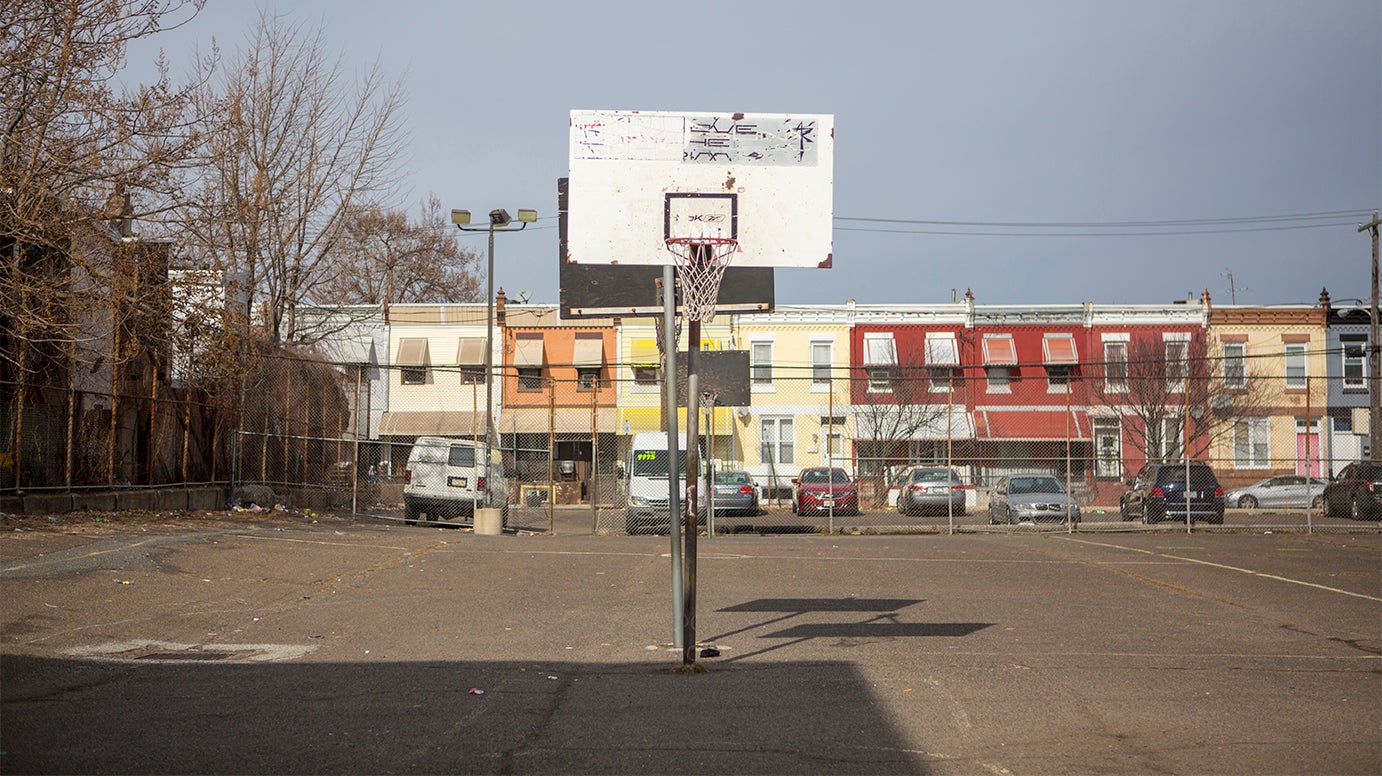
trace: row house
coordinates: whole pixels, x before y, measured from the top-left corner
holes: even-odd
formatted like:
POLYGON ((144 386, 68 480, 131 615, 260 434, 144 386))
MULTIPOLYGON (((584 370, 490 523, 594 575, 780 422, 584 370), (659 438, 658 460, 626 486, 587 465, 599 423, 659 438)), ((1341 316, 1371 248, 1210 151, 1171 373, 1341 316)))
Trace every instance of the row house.
POLYGON ((1371 459, 1368 380, 1372 314, 1360 299, 1345 305, 1333 305, 1326 291, 1320 298, 1326 316, 1325 351, 1326 357, 1325 372, 1328 389, 1327 409, 1322 428, 1327 474, 1334 475, 1351 461, 1371 459))
POLYGON ((1210 316, 1211 363, 1214 381, 1201 417, 1191 419, 1206 426, 1208 456, 1226 489, 1278 474, 1321 475, 1330 456, 1322 426, 1328 415, 1329 387, 1327 379, 1326 331, 1327 311, 1325 306, 1287 305, 1265 307, 1229 305, 1212 308, 1210 316))
POLYGON ((554 306, 534 305, 508 306, 501 289, 496 305, 496 321, 502 333, 502 408, 496 422, 501 447, 510 455, 512 479, 524 483, 551 483, 552 491, 540 492, 548 486, 526 485, 519 496, 526 505, 552 499, 557 503, 588 503, 594 494, 601 502, 614 502, 618 476, 616 467, 618 390, 616 384, 618 341, 612 320, 561 321, 554 306))
MULTIPOLYGON (((704 406, 699 426, 717 465, 745 468, 771 493, 785 491, 803 467, 844 465, 879 498, 899 466, 927 462, 956 466, 980 491, 998 477, 1015 472, 1045 472, 1068 478, 1087 502, 1111 506, 1145 462, 1190 457, 1211 462, 1227 487, 1285 472, 1327 474, 1363 452, 1364 362, 1367 322, 1355 308, 1333 310, 1329 304, 1261 307, 1211 304, 1208 295, 1163 305, 978 305, 971 294, 952 304, 779 306, 774 312, 718 317, 701 327, 700 351, 744 351, 748 357, 748 404, 704 406)), ((663 428, 658 321, 643 318, 563 321, 554 305, 507 305, 501 291, 496 306, 494 412, 501 445, 521 482, 557 482, 548 497, 563 503, 612 499, 628 436, 663 428)), ((483 437, 485 306, 477 305, 400 305, 389 309, 387 410, 378 423, 378 436, 401 444, 427 434, 483 437)), ((678 409, 678 427, 686 429, 686 410, 678 409)))
MULTIPOLYGON (((386 312, 388 352, 385 386, 386 406, 376 432, 384 447, 382 463, 385 473, 401 474, 413 442, 420 436, 464 437, 480 440, 484 439, 486 388, 485 352, 488 309, 484 303, 438 305, 410 304, 391 305, 386 312)), ((502 338, 497 333, 493 340, 491 364, 502 364, 502 338)), ((492 392, 493 410, 499 409, 500 392, 496 387, 492 392)))
POLYGON ((1173 446, 1179 435, 1165 422, 1179 416, 1184 401, 1173 400, 1176 370, 1182 370, 1191 353, 1206 342, 1204 305, 1114 305, 980 306, 968 295, 963 303, 922 307, 888 307, 857 316, 851 335, 851 394, 861 475, 892 470, 905 463, 945 463, 966 470, 968 480, 980 487, 1008 473, 1038 471, 1070 478, 1085 498, 1105 502, 1148 459, 1180 454, 1173 446), (1137 358, 1158 364, 1161 412, 1137 414, 1133 378, 1145 370, 1137 358))

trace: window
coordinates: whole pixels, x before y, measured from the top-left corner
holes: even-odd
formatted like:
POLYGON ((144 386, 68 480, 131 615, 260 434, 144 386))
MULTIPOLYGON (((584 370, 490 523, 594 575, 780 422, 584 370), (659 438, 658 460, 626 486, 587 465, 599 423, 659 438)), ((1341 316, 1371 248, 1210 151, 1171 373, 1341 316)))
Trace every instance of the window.
POLYGON ((933 333, 926 334, 925 351, 925 358, 930 380, 930 391, 935 392, 948 392, 952 390, 952 385, 959 362, 955 336, 953 333, 933 333))
POLYGON ((897 359, 894 341, 891 333, 865 333, 864 338, 864 364, 868 372, 869 380, 868 390, 873 391, 890 391, 894 372, 897 365, 897 359))
POLYGON ((1285 388, 1290 389, 1302 389, 1307 388, 1306 343, 1288 343, 1284 345, 1285 377, 1285 388))
POLYGON ((635 386, 655 386, 659 383, 660 358, 656 342, 650 339, 632 341, 631 364, 635 386))
POLYGON ((1189 334, 1164 334, 1165 370, 1167 381, 1167 390, 1173 393, 1183 393, 1186 389, 1186 381, 1189 370, 1189 334))
POLYGON ((515 346, 514 365, 518 374, 518 390, 527 392, 543 390, 543 368, 545 361, 543 338, 542 333, 520 333, 515 336, 515 346))
POLYGON ((983 341, 983 353, 988 393, 1011 393, 1010 382, 1017 362, 1015 348, 1010 334, 998 334, 994 335, 985 335, 983 341))
POLYGON ((1364 377, 1365 371, 1364 367, 1367 348, 1367 337, 1363 335, 1342 335, 1340 339, 1342 354, 1342 366, 1343 388, 1347 390, 1365 389, 1366 385, 1364 377))
POLYGON ((604 366, 603 337, 599 332, 578 332, 574 338, 572 363, 577 373, 577 391, 591 392, 598 388, 601 372, 604 366))
POLYGON ((397 363, 400 367, 400 380, 403 385, 421 385, 427 383, 430 362, 429 344, 427 338, 402 338, 399 342, 399 355, 397 363))
POLYGON ((485 367, 485 338, 459 338, 456 362, 460 370, 460 385, 483 385, 487 377, 485 367))
POLYGON ((1229 389, 1241 389, 1246 387, 1246 345, 1242 343, 1224 343, 1223 348, 1223 377, 1225 387, 1229 389))
POLYGON ((1074 376, 1078 362, 1078 353, 1075 341, 1072 334, 1045 334, 1043 340, 1044 361, 1047 373, 1049 393, 1068 393, 1070 380, 1074 376))
POLYGON ((754 389, 771 388, 773 381, 773 343, 769 341, 753 341, 751 345, 751 383, 754 389))
POLYGON ((833 343, 821 341, 812 341, 811 346, 811 382, 813 387, 825 387, 831 385, 832 377, 833 343))
POLYGON ((1122 471, 1121 458, 1121 432, 1119 419, 1101 419, 1094 422, 1095 466, 1095 474, 1098 479, 1120 480, 1122 471))
POLYGON ((760 419, 760 456, 763 464, 794 464, 794 438, 793 419, 789 417, 765 417, 760 419))
POLYGON ((1270 423, 1268 418, 1250 418, 1234 422, 1233 430, 1233 447, 1235 468, 1268 468, 1270 464, 1270 423))
POLYGON ((1182 458, 1184 428, 1179 417, 1162 418, 1161 425, 1160 444, 1157 451, 1159 459, 1163 461, 1174 461, 1182 458))
POLYGON ((1128 389, 1128 342, 1127 335, 1111 335, 1104 340, 1105 391, 1111 393, 1126 393, 1128 389))

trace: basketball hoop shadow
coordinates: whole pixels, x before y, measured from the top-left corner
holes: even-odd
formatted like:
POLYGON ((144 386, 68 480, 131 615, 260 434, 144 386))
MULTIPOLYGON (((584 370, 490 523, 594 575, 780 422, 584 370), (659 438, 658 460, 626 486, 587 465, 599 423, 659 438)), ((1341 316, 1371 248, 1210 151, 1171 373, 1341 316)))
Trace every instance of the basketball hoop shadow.
POLYGON ((728 658, 727 662, 764 654, 819 638, 858 639, 886 639, 904 637, 963 637, 992 626, 993 623, 937 622, 898 622, 899 610, 923 602, 923 599, 875 599, 844 598, 840 599, 759 599, 716 610, 722 613, 760 612, 765 613, 782 612, 781 616, 721 634, 711 639, 712 643, 743 633, 782 623, 805 614, 831 612, 875 613, 873 617, 853 623, 796 623, 787 628, 758 636, 767 639, 788 639, 788 641, 728 658))

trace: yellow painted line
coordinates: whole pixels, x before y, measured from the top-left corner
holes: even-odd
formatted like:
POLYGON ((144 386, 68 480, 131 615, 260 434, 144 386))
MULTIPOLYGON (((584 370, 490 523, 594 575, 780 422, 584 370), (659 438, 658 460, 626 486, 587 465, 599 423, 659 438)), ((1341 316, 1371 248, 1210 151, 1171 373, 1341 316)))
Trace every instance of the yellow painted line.
POLYGON ((1269 579, 1377 602, 1382 602, 1382 598, 1318 584, 1215 562, 1147 550, 1139 548, 1073 538, 1069 541, 1090 545, 1124 550, 1149 555, 1153 555, 1182 562, 1193 563, 1226 570, 1234 571, 1248 575, 1269 579))

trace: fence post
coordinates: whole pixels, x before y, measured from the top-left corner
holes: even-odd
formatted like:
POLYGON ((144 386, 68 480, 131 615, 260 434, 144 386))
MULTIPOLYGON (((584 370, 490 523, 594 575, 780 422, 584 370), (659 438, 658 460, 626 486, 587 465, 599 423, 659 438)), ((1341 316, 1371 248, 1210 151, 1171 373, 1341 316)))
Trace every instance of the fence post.
POLYGON ((598 373, 592 381, 591 404, 591 486, 590 493, 592 520, 592 535, 598 531, 598 492, 599 476, 598 411, 598 398, 600 381, 598 373))
POLYGON ((555 534, 554 519, 554 506, 556 497, 555 488, 555 391, 556 381, 554 377, 548 377, 549 391, 549 463, 548 480, 549 496, 548 500, 549 534, 555 534))

